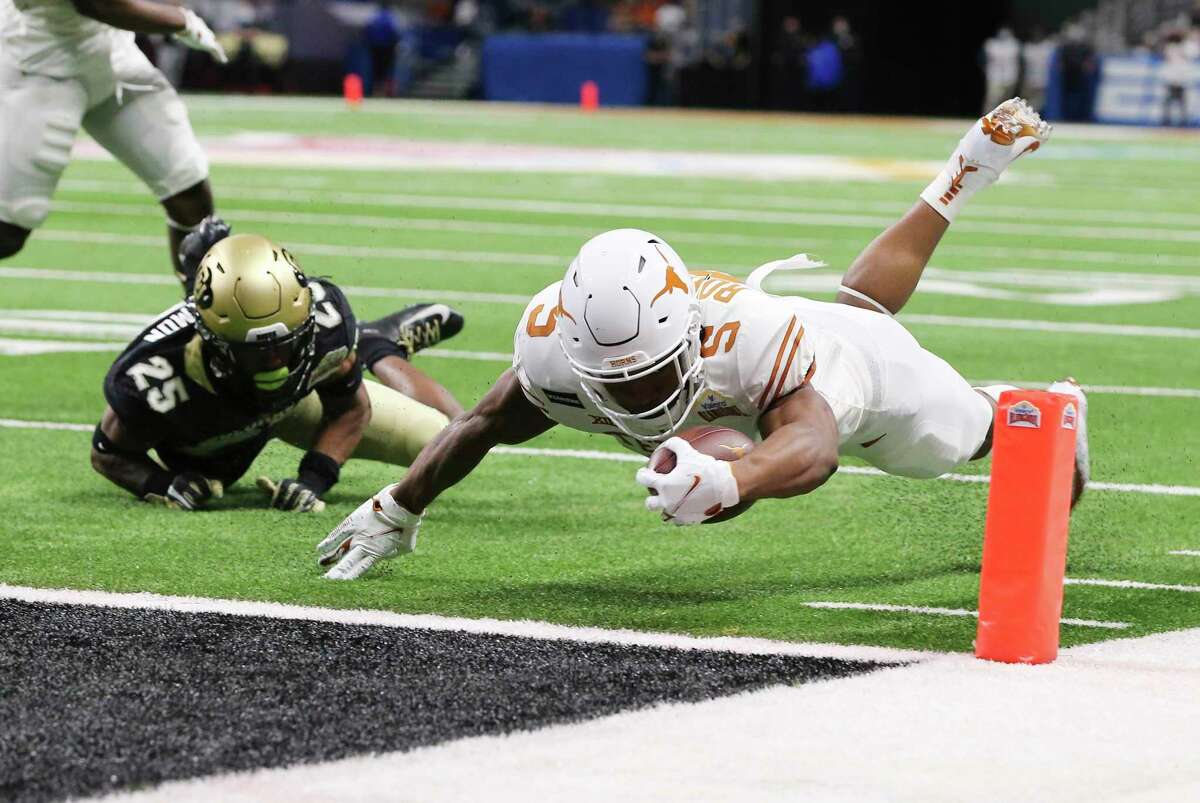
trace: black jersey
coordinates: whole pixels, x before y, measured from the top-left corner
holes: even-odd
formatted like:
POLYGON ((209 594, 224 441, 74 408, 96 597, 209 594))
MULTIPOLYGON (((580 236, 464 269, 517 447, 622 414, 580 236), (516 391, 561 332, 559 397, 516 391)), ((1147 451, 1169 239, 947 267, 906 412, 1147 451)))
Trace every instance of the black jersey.
POLYGON ((357 327, 353 311, 341 290, 329 282, 312 280, 309 285, 313 292, 315 328, 314 353, 306 379, 290 396, 265 404, 245 378, 221 375, 195 328, 195 317, 183 302, 165 311, 133 340, 112 365, 104 381, 105 398, 131 436, 154 445, 158 455, 174 470, 194 470, 229 483, 242 474, 270 438, 271 427, 291 413, 294 407, 314 389, 324 397, 343 397, 356 392, 363 379, 358 363, 347 375, 337 376, 338 369, 357 345, 357 327))

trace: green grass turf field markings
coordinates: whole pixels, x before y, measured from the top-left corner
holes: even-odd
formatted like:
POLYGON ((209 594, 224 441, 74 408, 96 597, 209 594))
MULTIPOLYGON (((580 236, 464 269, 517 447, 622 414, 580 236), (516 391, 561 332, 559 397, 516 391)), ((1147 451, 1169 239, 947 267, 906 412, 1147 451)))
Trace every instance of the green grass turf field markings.
POLYGON ((1193 557, 1200 557, 1200 550, 1171 550, 1169 554, 1178 556, 1193 557))
MULTIPOLYGON (((809 608, 833 610, 852 610, 891 613, 913 613, 925 615, 963 617, 978 617, 978 611, 973 610, 886 604, 882 603, 855 603, 824 601, 810 601, 801 604, 809 608)), ((1064 625, 1115 630, 1123 630, 1131 627, 1129 622, 1107 622, 1082 619, 1062 618, 1059 622, 1064 625)))

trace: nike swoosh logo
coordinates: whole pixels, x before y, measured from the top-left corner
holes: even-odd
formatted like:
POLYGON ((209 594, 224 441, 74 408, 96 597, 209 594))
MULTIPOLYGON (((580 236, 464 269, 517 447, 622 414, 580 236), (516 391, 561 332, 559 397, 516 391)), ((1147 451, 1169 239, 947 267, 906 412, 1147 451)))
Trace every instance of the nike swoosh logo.
POLYGON ((692 484, 674 507, 672 513, 672 518, 674 513, 678 511, 693 491, 698 487, 701 482, 701 478, 700 475, 693 474, 693 479, 692 484))

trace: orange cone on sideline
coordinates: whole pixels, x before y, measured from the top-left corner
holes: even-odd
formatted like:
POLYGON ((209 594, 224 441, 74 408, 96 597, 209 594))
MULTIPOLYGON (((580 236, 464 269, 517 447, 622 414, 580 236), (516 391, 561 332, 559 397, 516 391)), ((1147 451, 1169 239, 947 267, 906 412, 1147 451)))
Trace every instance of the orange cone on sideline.
POLYGON ((588 80, 581 85, 580 94, 580 106, 585 110, 593 110, 599 107, 600 103, 598 85, 593 80, 588 80))
POLYGON ((361 77, 353 72, 344 76, 343 87, 343 91, 344 97, 348 105, 352 107, 357 107, 361 102, 363 98, 363 86, 361 77))
POLYGON ((1049 663, 1057 657, 1074 463, 1076 430, 1080 414, 1076 400, 1067 394, 1020 390, 1003 392, 997 407, 994 428, 992 474, 985 531, 975 654, 978 658, 1015 663, 1049 663))

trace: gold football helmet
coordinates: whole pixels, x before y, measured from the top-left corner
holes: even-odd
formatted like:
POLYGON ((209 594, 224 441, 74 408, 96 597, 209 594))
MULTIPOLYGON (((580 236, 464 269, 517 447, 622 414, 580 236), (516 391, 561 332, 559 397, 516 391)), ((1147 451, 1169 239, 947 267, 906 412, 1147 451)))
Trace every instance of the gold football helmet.
POLYGON ((218 371, 250 380, 258 393, 273 397, 292 393, 301 386, 312 367, 315 341, 312 293, 307 278, 289 251, 256 234, 231 235, 213 245, 200 262, 190 303, 198 332, 211 347, 218 371))

